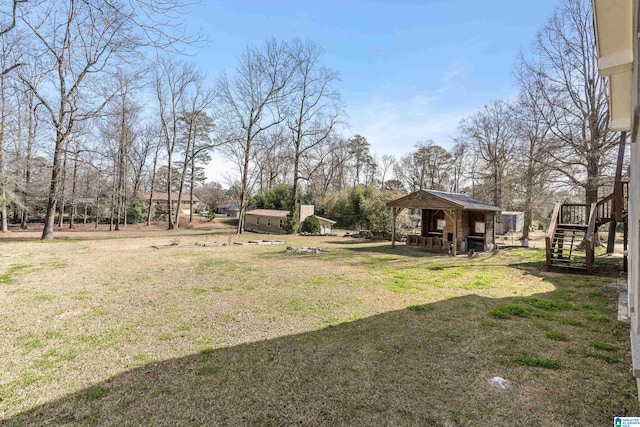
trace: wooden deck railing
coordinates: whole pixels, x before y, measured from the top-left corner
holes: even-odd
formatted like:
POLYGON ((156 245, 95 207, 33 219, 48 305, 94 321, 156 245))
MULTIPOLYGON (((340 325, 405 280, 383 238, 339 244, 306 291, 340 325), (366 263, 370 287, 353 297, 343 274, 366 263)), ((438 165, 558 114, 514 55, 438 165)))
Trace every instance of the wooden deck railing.
POLYGON ((559 221, 561 224, 582 225, 587 225, 590 215, 590 206, 583 204, 562 204, 561 207, 559 221))
POLYGON ((598 223, 603 223, 607 222, 616 218, 616 206, 621 206, 622 202, 617 200, 617 196, 616 192, 613 193, 597 202, 596 207, 597 218, 596 219, 598 223))
POLYGON ((547 271, 551 268, 552 255, 556 230, 559 225, 587 226, 584 243, 586 254, 586 266, 588 274, 592 274, 594 259, 594 249, 596 241, 596 234, 599 226, 611 221, 624 222, 628 207, 628 198, 629 182, 619 180, 614 182, 614 189, 613 193, 591 205, 581 204, 568 204, 556 203, 545 241, 546 245, 547 271))

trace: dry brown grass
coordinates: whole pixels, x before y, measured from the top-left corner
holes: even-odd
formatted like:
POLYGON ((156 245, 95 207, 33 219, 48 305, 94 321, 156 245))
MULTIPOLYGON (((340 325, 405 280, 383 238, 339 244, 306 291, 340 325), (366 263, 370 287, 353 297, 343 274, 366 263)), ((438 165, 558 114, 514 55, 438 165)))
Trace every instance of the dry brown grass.
POLYGON ((214 230, 203 224, 187 230, 166 231, 129 228, 118 233, 79 231, 58 234, 63 239, 48 243, 25 239, 29 233, 12 233, 4 242, 0 265, 0 418, 11 425, 45 424, 120 425, 510 425, 597 425, 610 423, 613 416, 639 413, 630 367, 628 331, 614 319, 612 279, 540 273, 541 253, 534 251, 506 251, 473 259, 433 256, 400 247, 393 251, 386 242, 368 243, 339 237, 311 238, 285 236, 289 246, 322 246, 331 252, 314 256, 287 253, 284 246, 184 247, 197 242, 226 242, 271 237, 251 235, 229 237, 230 225, 216 221, 214 230), (496 375, 512 380, 508 390, 491 389, 485 380, 496 375), (151 248, 178 241, 178 246, 160 250, 151 248))

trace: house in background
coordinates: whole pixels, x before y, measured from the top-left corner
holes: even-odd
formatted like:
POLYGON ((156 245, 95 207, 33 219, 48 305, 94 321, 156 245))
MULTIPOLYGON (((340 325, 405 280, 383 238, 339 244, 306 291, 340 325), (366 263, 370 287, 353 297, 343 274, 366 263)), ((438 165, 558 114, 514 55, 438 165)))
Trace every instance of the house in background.
POLYGON ((237 202, 230 200, 222 202, 215 208, 215 213, 220 215, 224 215, 228 217, 235 218, 239 217, 240 208, 237 202))
MULTIPOLYGON (((279 233, 284 234, 284 222, 290 211, 286 210, 257 209, 245 212, 244 223, 244 230, 247 231, 269 233, 279 233)), ((321 229, 321 234, 330 234, 335 221, 330 220, 316 215, 320 223, 321 229)), ((314 205, 301 205, 300 208, 300 224, 309 216, 314 215, 314 205)))
MULTIPOLYGON (((153 194, 149 193, 140 193, 140 197, 148 201, 156 211, 163 212, 168 211, 168 197, 167 193, 158 193, 154 192, 153 194)), ((194 213, 199 212, 200 203, 199 199, 194 195, 191 201, 189 194, 182 194, 180 205, 180 212, 183 214, 190 214, 193 208, 194 213)), ((171 196, 172 212, 178 207, 178 194, 174 193, 171 196)))

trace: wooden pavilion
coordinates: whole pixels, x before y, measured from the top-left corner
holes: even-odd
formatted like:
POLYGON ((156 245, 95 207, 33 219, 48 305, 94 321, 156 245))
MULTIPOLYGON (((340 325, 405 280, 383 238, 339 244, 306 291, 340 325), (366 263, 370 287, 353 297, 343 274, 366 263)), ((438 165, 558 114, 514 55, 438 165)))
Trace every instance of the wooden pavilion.
POLYGON ((497 216, 503 209, 487 203, 473 199, 463 194, 453 193, 431 190, 418 190, 403 197, 388 203, 387 207, 392 208, 393 220, 392 244, 395 248, 396 222, 398 214, 404 209, 410 209, 421 210, 421 235, 409 235, 406 244, 419 246, 434 250, 442 250, 450 248, 453 256, 460 252, 466 252, 470 249, 478 251, 494 250, 496 246, 495 232, 497 216))

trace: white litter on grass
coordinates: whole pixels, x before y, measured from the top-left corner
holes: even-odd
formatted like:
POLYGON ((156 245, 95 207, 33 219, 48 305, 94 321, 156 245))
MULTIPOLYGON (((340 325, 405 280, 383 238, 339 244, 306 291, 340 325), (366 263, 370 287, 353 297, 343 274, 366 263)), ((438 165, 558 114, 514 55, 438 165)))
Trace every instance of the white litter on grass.
POLYGON ((510 381, 503 378, 497 376, 489 379, 488 378, 488 382, 492 387, 496 388, 505 389, 509 386, 510 382, 510 381))

